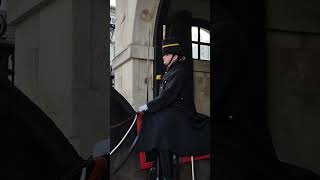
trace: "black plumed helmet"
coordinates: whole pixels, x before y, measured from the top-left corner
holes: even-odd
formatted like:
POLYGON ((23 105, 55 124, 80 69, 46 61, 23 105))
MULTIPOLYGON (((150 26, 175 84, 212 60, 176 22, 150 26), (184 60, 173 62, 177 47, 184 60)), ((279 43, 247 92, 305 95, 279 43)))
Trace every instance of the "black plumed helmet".
POLYGON ((162 42, 162 56, 166 55, 166 54, 183 55, 183 53, 182 48, 180 43, 176 41, 175 37, 169 37, 165 39, 162 42))

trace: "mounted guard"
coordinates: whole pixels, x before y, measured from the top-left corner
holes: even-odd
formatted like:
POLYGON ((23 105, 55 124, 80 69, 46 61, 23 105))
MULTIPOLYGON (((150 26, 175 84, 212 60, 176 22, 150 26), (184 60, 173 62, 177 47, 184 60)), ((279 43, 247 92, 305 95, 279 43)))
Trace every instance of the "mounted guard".
POLYGON ((136 148, 137 151, 149 152, 154 151, 157 155, 157 168, 161 172, 156 176, 165 180, 169 180, 172 179, 172 162, 173 156, 195 156, 209 154, 210 152, 210 136, 209 117, 196 112, 193 97, 193 84, 191 80, 192 76, 192 73, 187 72, 186 63, 186 59, 182 50, 180 43, 175 40, 176 39, 172 37, 163 40, 162 45, 162 57, 166 70, 162 78, 159 91, 159 95, 139 108, 139 112, 144 112, 144 115, 141 135, 136 148))

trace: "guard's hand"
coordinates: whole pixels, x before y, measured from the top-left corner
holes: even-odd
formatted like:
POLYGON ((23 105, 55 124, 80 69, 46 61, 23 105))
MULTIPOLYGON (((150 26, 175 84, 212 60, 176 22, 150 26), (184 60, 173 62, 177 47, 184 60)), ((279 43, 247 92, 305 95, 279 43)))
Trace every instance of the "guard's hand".
POLYGON ((148 110, 148 108, 146 104, 143 105, 139 107, 139 111, 137 112, 142 112, 148 110))

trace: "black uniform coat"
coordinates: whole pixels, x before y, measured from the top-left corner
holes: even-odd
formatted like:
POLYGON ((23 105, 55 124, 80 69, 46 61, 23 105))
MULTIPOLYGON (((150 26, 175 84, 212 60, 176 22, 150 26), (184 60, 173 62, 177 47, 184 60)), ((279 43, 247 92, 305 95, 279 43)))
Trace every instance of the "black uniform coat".
POLYGON ((177 62, 172 64, 165 74, 162 79, 158 96, 149 102, 147 103, 148 109, 144 114, 142 129, 140 138, 137 145, 137 150, 146 152, 153 149, 170 151, 178 155, 201 155, 209 153, 210 145, 209 117, 196 113, 192 93, 193 84, 190 80, 190 74, 185 71, 185 65, 177 62))

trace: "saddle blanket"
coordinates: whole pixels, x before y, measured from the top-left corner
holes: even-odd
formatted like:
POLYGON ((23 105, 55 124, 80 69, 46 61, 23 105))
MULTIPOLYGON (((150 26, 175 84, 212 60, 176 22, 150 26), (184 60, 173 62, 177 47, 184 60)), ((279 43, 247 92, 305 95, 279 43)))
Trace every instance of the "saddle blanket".
MULTIPOLYGON (((149 154, 145 152, 139 152, 139 157, 140 169, 145 170, 145 169, 149 169, 154 166, 153 165, 155 157, 154 158, 152 154, 149 154)), ((141 131, 142 121, 142 115, 143 114, 139 113, 137 119, 137 132, 139 135, 141 131)), ((191 161, 191 157, 187 156, 183 156, 185 157, 181 157, 180 162, 183 164, 190 163, 191 161)), ((194 159, 194 161, 206 159, 208 159, 210 158, 210 154, 206 154, 208 155, 199 156, 195 156, 194 159)))

